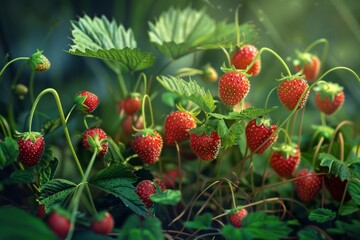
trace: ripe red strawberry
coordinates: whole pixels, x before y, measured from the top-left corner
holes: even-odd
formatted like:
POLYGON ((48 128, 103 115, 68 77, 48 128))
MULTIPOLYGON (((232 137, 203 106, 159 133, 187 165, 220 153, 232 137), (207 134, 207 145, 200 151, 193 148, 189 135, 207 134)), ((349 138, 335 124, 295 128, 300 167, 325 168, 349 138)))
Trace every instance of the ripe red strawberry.
POLYGON ((91 222, 91 228, 93 232, 103 235, 107 235, 111 233, 114 227, 114 220, 112 216, 109 212, 105 211, 104 211, 100 213, 99 213, 93 222, 91 222))
MULTIPOLYGON (((136 187, 135 192, 144 203, 147 208, 148 208, 152 207, 153 203, 150 198, 151 195, 156 193, 156 188, 153 182, 154 181, 148 180, 141 180, 136 187)), ((159 180, 157 178, 155 181, 162 191, 165 191, 166 189, 165 185, 159 180)))
POLYGON ((240 210, 235 213, 229 215, 230 221, 230 222, 234 227, 239 228, 241 227, 243 219, 247 216, 248 212, 245 208, 244 208, 240 210))
POLYGON ((133 124, 135 124, 135 128, 139 130, 144 128, 143 121, 143 120, 142 116, 131 115, 133 116, 127 115, 129 116, 126 116, 122 124, 123 133, 127 136, 129 136, 134 133, 135 133, 135 130, 133 128, 133 124))
POLYGON ((170 113, 166 118, 164 126, 165 143, 169 145, 174 144, 176 143, 174 142, 180 142, 185 140, 189 138, 189 132, 187 131, 196 127, 196 123, 195 119, 190 113, 183 111, 177 111, 170 113))
MULTIPOLYGON (((241 69, 245 70, 247 67, 254 59, 258 53, 258 49, 255 46, 251 45, 244 45, 241 49, 235 52, 232 56, 231 62, 235 67, 237 69, 241 69)), ((251 76, 255 76, 258 75, 261 69, 261 61, 259 57, 254 64, 247 72, 247 73, 253 75, 251 76)))
POLYGON ((26 167, 32 167, 39 163, 41 159, 44 150, 45 144, 43 136, 38 132, 28 132, 26 133, 18 134, 19 138, 17 142, 18 144, 19 149, 19 153, 18 160, 26 167))
POLYGON ((97 156, 100 157, 104 156, 108 149, 107 135, 106 134, 102 129, 98 128, 92 128, 87 130, 86 130, 82 137, 82 141, 84 148, 92 152, 94 152, 96 148, 98 152, 97 156))
POLYGON ((297 189, 297 192, 299 199, 305 202, 309 202, 313 200, 320 190, 322 186, 322 177, 318 175, 313 171, 308 171, 307 169, 303 169, 297 174, 296 178, 301 177, 301 178, 295 180, 295 184, 297 189))
POLYGON ((310 82, 314 81, 318 77, 321 64, 319 58, 315 55, 314 55, 307 53, 299 53, 297 59, 294 60, 294 67, 296 71, 296 72, 303 71, 303 75, 305 79, 306 80, 310 82))
POLYGON ((77 108, 82 112, 86 114, 90 114, 91 113, 96 109, 99 104, 99 100, 97 96, 94 94, 90 92, 86 91, 81 91, 76 94, 74 102, 75 102, 77 108))
POLYGON ((219 97, 221 101, 225 104, 230 106, 234 106, 239 103, 245 98, 249 91, 250 87, 250 83, 248 79, 245 74, 240 72, 232 71, 233 72, 228 72, 222 75, 222 76, 219 81, 218 86, 219 97))
POLYGON ((50 228, 59 238, 64 239, 67 235, 70 229, 71 224, 69 218, 70 220, 70 217, 68 213, 64 210, 60 209, 57 209, 57 210, 50 213, 47 219, 47 223, 50 228))
POLYGON ((300 160, 300 156, 301 154, 299 149, 296 145, 292 144, 286 144, 284 143, 273 147, 274 152, 271 157, 270 162, 270 164, 274 171, 281 177, 286 178, 291 177, 296 170, 299 164, 300 160))
POLYGON ((190 134, 190 147, 192 150, 201 160, 210 161, 216 158, 221 146, 221 139, 217 132, 214 132, 212 130, 208 136, 205 132, 200 135, 196 133, 192 132, 190 134))
POLYGON ((296 78, 294 78, 285 80, 280 83, 277 90, 278 96, 280 100, 283 104, 288 110, 292 110, 295 109, 297 102, 301 99, 301 101, 297 108, 297 110, 302 108, 305 104, 307 100, 309 93, 307 90, 308 86, 309 88, 307 81, 303 79, 294 77, 296 78), (302 98, 301 97, 302 95, 305 91, 307 91, 302 98))
POLYGON ((163 144, 163 142, 162 138, 158 132, 150 129, 143 129, 136 134, 133 140, 133 146, 135 153, 137 153, 140 159, 146 164, 155 164, 159 159, 162 150, 163 144))
POLYGON ((132 115, 136 113, 140 108, 141 107, 141 103, 140 99, 136 96, 132 96, 127 98, 124 100, 124 112, 128 115, 132 115))
POLYGON ((36 215, 40 218, 44 218, 46 215, 46 208, 44 204, 39 204, 38 206, 36 215))
POLYGON ((324 113, 328 115, 332 114, 335 112, 339 109, 340 109, 344 102, 345 98, 344 92, 343 91, 343 87, 335 83, 321 81, 317 83, 317 84, 314 88, 315 94, 315 98, 316 104, 319 110, 324 113))
POLYGON ((257 154, 262 154, 277 138, 277 134, 272 135, 276 130, 276 126, 271 120, 269 117, 261 117, 263 118, 259 118, 251 120, 247 125, 245 129, 245 133, 247 142, 247 145, 251 151, 257 154))
MULTIPOLYGON (((341 181, 342 180, 338 177, 336 177, 332 174, 329 174, 324 177, 324 182, 325 186, 329 192, 330 194, 334 199, 335 200, 339 202, 341 201, 344 193, 347 182, 347 180, 341 181)), ((348 191, 345 194, 344 202, 346 202, 350 200, 351 198, 351 196, 348 191)))

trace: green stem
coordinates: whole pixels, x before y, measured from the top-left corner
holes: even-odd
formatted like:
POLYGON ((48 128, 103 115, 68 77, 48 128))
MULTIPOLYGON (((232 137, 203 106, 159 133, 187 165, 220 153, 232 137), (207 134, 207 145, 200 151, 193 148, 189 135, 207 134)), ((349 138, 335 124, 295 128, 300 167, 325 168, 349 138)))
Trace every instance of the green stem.
POLYGON ((267 107, 268 102, 271 95, 273 91, 277 89, 279 87, 275 87, 272 89, 271 90, 267 96, 265 103, 264 109, 268 108, 267 107))
POLYGON ((70 116, 73 110, 75 109, 76 105, 77 104, 74 104, 67 115, 65 119, 65 123, 67 123, 70 116))
POLYGON ((144 91, 143 95, 146 95, 147 93, 147 79, 146 75, 142 72, 139 76, 133 91, 136 92, 139 86, 141 78, 142 80, 143 78, 144 84, 144 91))
POLYGON ((146 115, 145 117, 146 113, 145 110, 146 100, 148 101, 149 105, 150 117, 151 121, 151 125, 148 127, 150 128, 154 126, 154 120, 152 108, 151 100, 149 96, 148 95, 144 95, 142 102, 142 111, 143 121, 144 129, 148 128, 147 127, 146 120, 146 115))
POLYGON ((32 72, 30 77, 29 86, 30 100, 32 104, 34 101, 34 86, 35 72, 32 72))
POLYGON ((12 137, 11 130, 7 121, 1 114, 0 117, 0 122, 1 128, 3 132, 4 136, 10 137, 10 138, 12 137))
POLYGON ((19 60, 29 60, 29 57, 20 57, 13 59, 6 64, 5 65, 1 70, 0 73, 0 83, 1 81, 1 77, 3 74, 3 73, 8 66, 12 63, 19 60))
POLYGON ((235 18, 235 24, 236 36, 237 42, 236 42, 239 46, 240 44, 240 34, 239 19, 239 14, 241 5, 240 4, 236 7, 235 18))
POLYGON ((229 186, 231 193, 233 207, 234 209, 238 207, 237 206, 235 196, 233 189, 233 187, 230 181, 231 180, 225 179, 227 182, 229 186))
POLYGON ((326 118, 324 113, 322 112, 320 112, 320 114, 321 124, 324 126, 328 125, 326 123, 326 118))

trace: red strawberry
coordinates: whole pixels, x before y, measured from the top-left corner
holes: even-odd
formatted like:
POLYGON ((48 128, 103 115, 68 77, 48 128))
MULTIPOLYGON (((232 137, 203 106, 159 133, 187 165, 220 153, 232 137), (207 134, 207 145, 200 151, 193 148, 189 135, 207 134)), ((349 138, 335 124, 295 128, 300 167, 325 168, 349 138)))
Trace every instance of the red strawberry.
POLYGON ((107 135, 106 134, 102 129, 98 128, 92 128, 87 130, 86 130, 82 137, 82 141, 84 148, 92 152, 94 152, 97 148, 98 152, 97 156, 100 157, 104 156, 108 149, 107 135))
POLYGON ((155 164, 159 159, 162 149, 163 145, 163 141, 161 136, 160 136, 158 132, 148 129, 143 129, 136 134, 133 140, 133 146, 135 153, 137 153, 139 157, 144 163, 149 164, 155 164))
MULTIPOLYGON (((151 195, 156 193, 156 188, 152 180, 143 180, 139 182, 135 189, 136 193, 139 197, 144 203, 147 208, 150 208, 153 204, 153 203, 150 198, 151 195)), ((157 178, 156 182, 163 192, 164 190, 165 192, 166 188, 165 185, 159 180, 157 178)))
MULTIPOLYGON (((247 67, 254 59, 258 53, 258 49, 255 46, 251 45, 244 45, 241 49, 235 52, 232 56, 231 62, 236 68, 237 69, 241 69, 245 70, 247 67)), ((261 69, 261 61, 259 57, 255 62, 253 66, 246 72, 251 75, 254 76, 258 75, 261 69)))
MULTIPOLYGON (((336 201, 340 202, 342 199, 345 189, 347 182, 347 180, 341 181, 342 180, 338 177, 336 177, 332 174, 329 174, 324 177, 325 188, 326 187, 330 194, 336 201)), ((348 191, 345 194, 344 202, 346 202, 350 200, 351 198, 351 196, 348 191)))
POLYGON ((319 58, 315 55, 314 55, 307 53, 299 53, 297 58, 294 62, 294 67, 297 72, 301 71, 302 70, 303 72, 304 79, 310 82, 314 81, 318 77, 321 64, 319 58))
POLYGON ((132 115, 136 113, 140 108, 141 107, 141 103, 140 99, 136 96, 132 96, 127 98, 124 100, 124 112, 128 115, 132 115))
POLYGON ((230 106, 234 106, 239 103, 245 98, 249 91, 250 87, 250 83, 248 79, 244 73, 237 72, 235 71, 231 71, 233 72, 228 72, 222 75, 222 76, 219 81, 218 87, 219 97, 221 101, 225 104, 230 106))
POLYGON ((129 116, 126 116, 122 124, 123 133, 127 136, 129 136, 134 133, 135 133, 135 130, 133 128, 133 124, 135 124, 135 128, 139 130, 144 128, 142 116, 131 115, 133 116, 127 115, 129 116))
POLYGON ((18 134, 19 138, 17 142, 18 144, 19 150, 19 154, 18 158, 21 163, 26 167, 32 167, 39 163, 41 159, 44 150, 45 144, 43 136, 38 132, 28 132, 26 133, 18 134))
POLYGON ((245 133, 247 142, 247 145, 251 151, 257 154, 262 154, 277 138, 277 134, 272 135, 276 130, 276 126, 271 120, 269 117, 262 117, 264 118, 259 118, 251 120, 247 125, 245 129, 245 133))
POLYGON ((182 111, 177 111, 169 114, 166 118, 164 126, 165 143, 169 145, 174 144, 176 143, 174 142, 180 142, 185 140, 189 138, 189 132, 187 131, 196 127, 196 123, 195 119, 190 113, 182 111))
POLYGON ((273 149, 275 150, 271 157, 270 164, 274 171, 281 177, 286 178, 291 177, 297 168, 299 164, 300 160, 300 156, 301 154, 299 149, 296 145, 292 144, 291 145, 283 143, 277 146, 274 146, 273 149))
POLYGON ((339 109, 340 109, 344 102, 345 98, 344 92, 343 91, 343 87, 342 87, 335 83, 321 81, 319 82, 318 82, 314 89, 315 93, 316 91, 315 98, 316 104, 319 110, 324 113, 328 115, 332 114, 338 110, 339 109))
POLYGON ((309 202, 313 200, 320 190, 322 186, 322 177, 318 175, 313 171, 308 171, 307 169, 303 169, 297 174, 296 178, 295 183, 297 190, 297 192, 299 199, 305 202, 309 202))
POLYGON ((210 161, 216 158, 221 146, 221 139, 217 132, 215 132, 211 131, 210 134, 205 133, 205 132, 200 135, 196 133, 192 132, 190 134, 190 147, 195 154, 201 159, 206 161, 210 161))
POLYGON ((36 215, 40 218, 44 218, 46 215, 46 208, 44 204, 39 204, 38 206, 36 215))
POLYGON ((86 114, 89 114, 93 112, 97 107, 99 103, 99 101, 98 97, 94 94, 90 92, 86 91, 80 91, 82 92, 78 92, 75 97, 75 101, 74 101, 78 109, 82 112, 86 114))
POLYGON ((166 188, 173 189, 174 189, 176 184, 176 180, 177 180, 180 174, 180 172, 178 168, 176 168, 174 169, 168 170, 163 173, 163 177, 162 179, 166 187, 166 188))
POLYGON ((293 110, 296 106, 297 103, 300 99, 302 95, 306 90, 307 92, 304 94, 301 101, 297 109, 301 109, 305 104, 307 100, 309 93, 309 91, 307 91, 308 86, 309 88, 307 81, 303 79, 294 77, 296 78, 294 78, 285 80, 280 83, 277 90, 278 96, 280 100, 283 104, 288 110, 293 110))
POLYGON ((91 228, 93 232, 103 235, 107 235, 111 233, 114 227, 114 220, 112 216, 109 212, 105 211, 99 213, 96 218, 91 224, 91 228))
POLYGON ((230 222, 234 227, 239 228, 241 227, 243 219, 247 216, 248 213, 246 209, 244 208, 240 210, 235 213, 229 215, 230 221, 230 222))
POLYGON ((64 239, 67 235, 70 229, 71 224, 69 219, 70 219, 69 215, 65 210, 59 209, 50 213, 47 219, 47 223, 50 228, 59 238, 64 239))

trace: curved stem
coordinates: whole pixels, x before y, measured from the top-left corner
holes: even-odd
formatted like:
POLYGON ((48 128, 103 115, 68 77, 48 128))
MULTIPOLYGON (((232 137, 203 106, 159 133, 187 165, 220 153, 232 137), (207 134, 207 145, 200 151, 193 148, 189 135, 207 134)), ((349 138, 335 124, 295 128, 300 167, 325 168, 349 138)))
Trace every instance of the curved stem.
POLYGON ((268 108, 267 107, 268 102, 271 95, 273 91, 275 91, 278 87, 277 86, 272 89, 271 90, 267 96, 265 103, 264 109, 268 108))
POLYGON ((148 95, 144 95, 142 102, 142 111, 143 121, 144 129, 146 129, 147 128, 145 108, 146 100, 148 101, 149 105, 150 117, 151 121, 151 125, 148 127, 150 128, 154 126, 154 120, 152 108, 151 100, 149 96, 148 95))
POLYGON ((67 123, 70 116, 73 110, 75 109, 76 105, 77 104, 74 104, 67 115, 65 119, 65 123, 67 123))
POLYGON ((139 76, 133 91, 136 92, 139 86, 140 80, 143 79, 144 85, 144 91, 143 95, 146 95, 147 93, 147 79, 146 75, 142 72, 139 76))
POLYGON ((227 182, 229 186, 231 193, 233 207, 234 209, 238 207, 237 206, 235 196, 233 189, 233 187, 231 181, 227 179, 225 179, 227 182))
POLYGON ((34 101, 34 86, 35 72, 32 72, 30 77, 29 86, 30 100, 32 104, 34 101))
MULTIPOLYGON (((324 73, 324 74, 319 77, 319 80, 324 78, 327 75, 332 72, 336 70, 344 70, 348 71, 353 74, 358 82, 360 83, 360 79, 358 75, 351 69, 346 67, 340 66, 339 67, 335 67, 331 69, 330 69, 324 73)), ((317 81, 312 84, 314 85, 317 81)))
POLYGON ((231 65, 232 65, 230 56, 228 52, 223 46, 219 45, 219 47, 224 53, 228 62, 228 66, 231 67, 231 65))
POLYGON ((1 81, 1 77, 8 66, 12 63, 19 60, 29 60, 29 57, 20 57, 13 59, 7 63, 5 65, 1 70, 0 73, 0 83, 1 81))

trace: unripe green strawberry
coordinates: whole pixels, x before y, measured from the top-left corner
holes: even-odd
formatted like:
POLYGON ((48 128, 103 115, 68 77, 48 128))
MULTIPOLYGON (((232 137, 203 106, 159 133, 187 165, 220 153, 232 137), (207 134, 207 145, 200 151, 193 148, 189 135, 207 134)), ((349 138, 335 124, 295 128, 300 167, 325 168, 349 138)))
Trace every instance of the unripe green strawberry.
POLYGON ((261 117, 263 118, 259 118, 251 120, 247 125, 245 129, 245 132, 247 143, 248 148, 253 152, 257 154, 262 154, 277 138, 277 133, 273 134, 276 130, 276 126, 271 120, 269 117, 261 117))
POLYGON ((16 84, 13 90, 14 90, 14 92, 20 99, 24 99, 24 96, 28 93, 28 89, 27 86, 26 86, 22 84, 16 84))
POLYGON ((309 82, 313 82, 318 77, 321 64, 319 58, 315 55, 313 55, 309 53, 298 53, 297 59, 294 60, 294 67, 297 72, 302 71, 305 80, 309 82))
POLYGON ((158 132, 150 129, 144 129, 140 131, 134 136, 133 143, 133 147, 135 152, 143 162, 143 163, 152 165, 156 163, 159 159, 162 149, 163 145, 163 141, 162 138, 158 132))
POLYGON ((82 92, 78 92, 75 97, 75 103, 77 108, 82 112, 86 114, 90 114, 91 113, 96 109, 99 104, 99 100, 97 96, 94 94, 90 92, 86 91, 80 91, 82 92))
POLYGON ((203 71, 202 77, 203 81, 208 82, 216 82, 218 79, 218 74, 215 69, 208 64, 204 66, 203 71))
POLYGON ((345 97, 343 90, 343 87, 335 83, 321 81, 320 80, 314 88, 316 105, 320 111, 328 115, 332 114, 342 107, 343 103, 344 103, 345 97))
POLYGON ((165 121, 164 126, 165 144, 170 145, 175 144, 175 142, 180 142, 185 140, 189 138, 189 132, 187 131, 196 127, 196 123, 195 119, 190 113, 183 111, 176 111, 171 113, 167 116, 165 121))
POLYGON ((297 194, 300 200, 304 202, 308 202, 312 201, 319 192, 322 186, 322 177, 318 175, 316 175, 316 173, 312 171, 308 171, 307 169, 304 169, 298 173, 296 177, 295 184, 297 190, 297 194))
MULTIPOLYGON (((258 49, 255 46, 251 45, 244 45, 241 49, 235 52, 232 56, 231 62, 236 68, 237 69, 241 69, 245 70, 255 58, 258 53, 258 49)), ((255 62, 253 66, 247 71, 247 73, 253 76, 254 76, 258 75, 261 69, 261 61, 259 57, 255 62)))
POLYGON ((28 61, 28 63, 33 71, 45 71, 49 69, 51 65, 49 60, 43 55, 42 54, 43 51, 39 51, 39 50, 31 56, 28 61))
POLYGON ((18 134, 19 138, 17 142, 18 144, 19 149, 19 153, 18 160, 26 167, 32 167, 38 164, 40 161, 44 150, 45 144, 43 136, 38 132, 25 132, 27 133, 18 134))
POLYGON ((64 239, 67 235, 69 231, 71 226, 69 212, 68 214, 65 210, 59 209, 56 210, 50 213, 47 219, 47 223, 50 228, 59 238, 64 239))
POLYGON ((107 136, 105 132, 102 129, 98 128, 92 128, 87 130, 86 130, 82 137, 82 141, 84 148, 92 152, 94 152, 96 148, 98 152, 97 156, 100 157, 104 156, 108 149, 108 145, 107 136))
POLYGON ((109 212, 105 211, 104 211, 100 213, 99 212, 96 218, 91 223, 91 230, 96 233, 99 234, 103 235, 107 235, 111 233, 114 227, 114 220, 112 216, 109 212))
MULTIPOLYGON (((143 202, 147 208, 148 208, 152 207, 153 203, 150 198, 150 196, 156 193, 156 188, 153 182, 154 181, 148 180, 141 180, 136 187, 135 191, 136 193, 143 202)), ((157 178, 155 181, 162 191, 165 191, 166 189, 165 185, 159 180, 157 178)))
POLYGON ((289 110, 291 110, 295 109, 297 103, 300 99, 301 97, 301 100, 297 108, 297 110, 302 108, 305 104, 307 100, 309 93, 307 90, 309 86, 306 80, 300 78, 294 77, 294 78, 283 80, 279 85, 277 90, 278 96, 283 105, 289 110), (302 94, 306 91, 304 95, 302 94))
POLYGON ((271 157, 270 162, 270 164, 273 170, 281 177, 286 178, 291 177, 296 170, 299 164, 300 160, 300 156, 301 156, 299 148, 296 145, 283 143, 273 147, 274 152, 271 157))
POLYGON ((216 158, 220 149, 221 145, 221 139, 217 132, 214 132, 212 130, 208 136, 205 132, 200 135, 196 133, 192 132, 190 134, 190 147, 193 151, 201 160, 210 161, 216 158))
POLYGON ((230 106, 234 106, 239 103, 245 98, 248 93, 250 89, 250 83, 247 77, 244 73, 233 71, 231 71, 223 74, 219 81, 218 86, 219 97, 221 101, 225 104, 230 106))
POLYGON ((243 219, 247 216, 248 212, 245 208, 242 208, 242 209, 238 211, 235 213, 229 215, 230 222, 234 227, 239 228, 241 227, 243 219))

